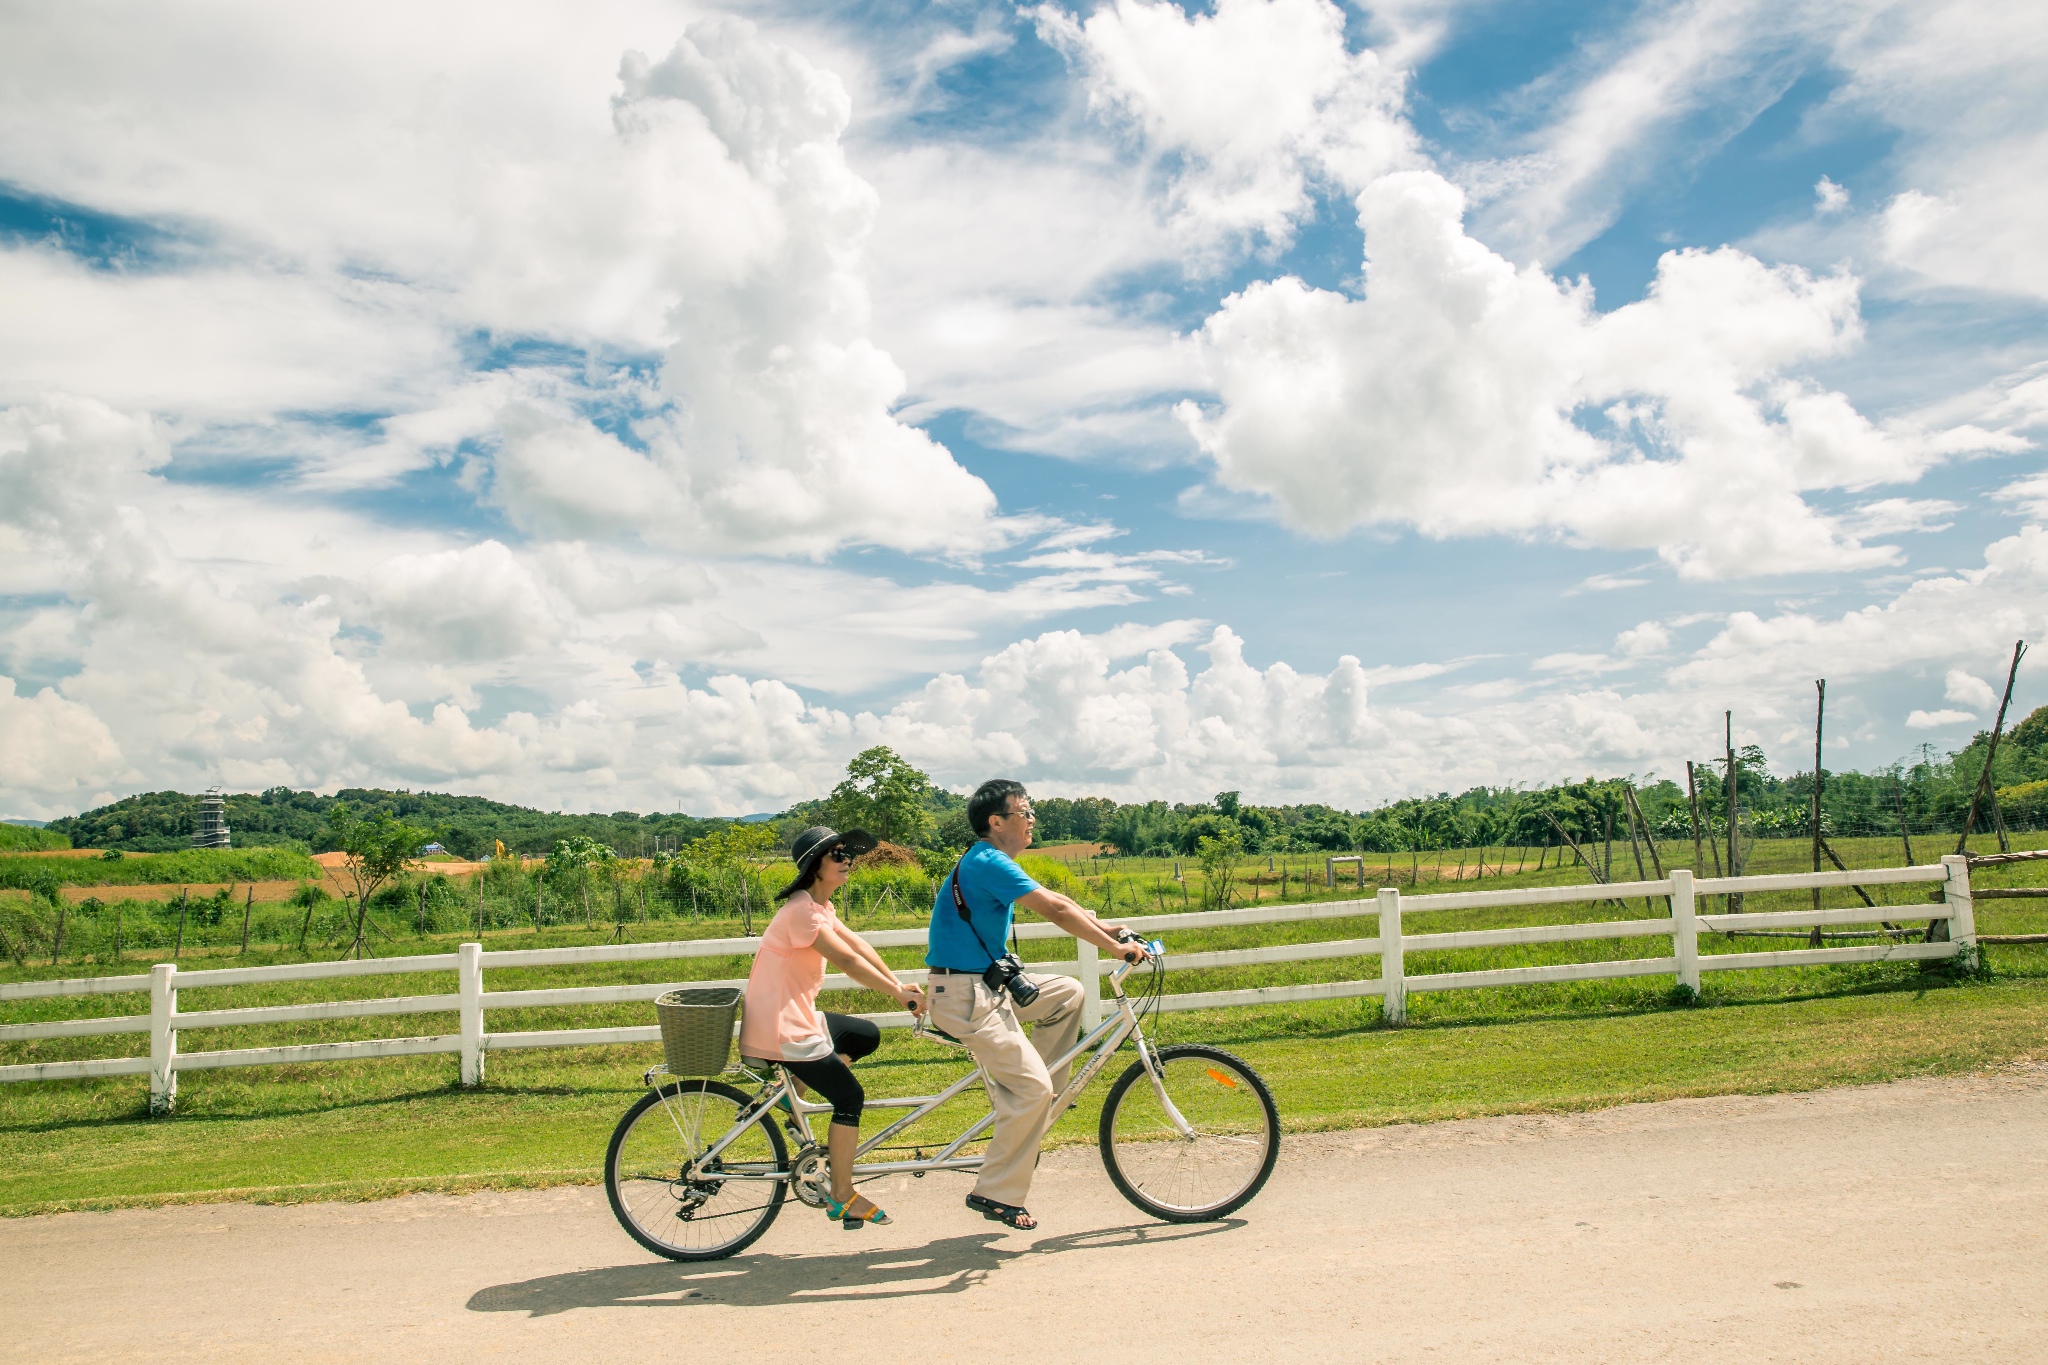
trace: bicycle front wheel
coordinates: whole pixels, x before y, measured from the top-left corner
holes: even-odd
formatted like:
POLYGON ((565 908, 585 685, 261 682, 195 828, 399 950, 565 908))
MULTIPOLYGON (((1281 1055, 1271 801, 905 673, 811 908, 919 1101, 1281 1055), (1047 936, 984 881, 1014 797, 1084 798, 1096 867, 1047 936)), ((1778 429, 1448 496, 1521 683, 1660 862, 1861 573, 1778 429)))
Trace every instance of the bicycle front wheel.
POLYGON ((1111 1087, 1102 1112, 1098 1143, 1111 1182, 1136 1207, 1167 1222, 1198 1222, 1223 1218, 1257 1195, 1277 1162, 1279 1134, 1277 1108, 1263 1080, 1241 1059, 1222 1049, 1191 1044, 1167 1046, 1153 1053, 1162 1081, 1157 1087, 1142 1062, 1134 1062, 1111 1087))
POLYGON ((686 1180, 683 1173, 705 1151, 726 1135, 753 1103, 744 1092, 718 1081, 668 1081, 635 1102, 617 1126, 606 1155, 605 1184, 612 1211, 630 1236, 650 1252, 679 1261, 710 1260, 732 1255, 757 1241, 777 1216, 788 1188, 785 1180, 752 1178, 788 1172, 787 1148, 771 1117, 764 1116, 749 1125, 697 1178, 686 1180))

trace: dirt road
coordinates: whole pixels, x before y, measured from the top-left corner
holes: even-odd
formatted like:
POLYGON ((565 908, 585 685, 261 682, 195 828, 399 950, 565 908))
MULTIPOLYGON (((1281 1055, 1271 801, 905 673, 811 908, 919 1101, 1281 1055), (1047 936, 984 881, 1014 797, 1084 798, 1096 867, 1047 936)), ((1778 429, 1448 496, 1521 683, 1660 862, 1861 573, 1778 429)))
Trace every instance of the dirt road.
POLYGON ((1988 1076, 1779 1097, 1682 1101, 1561 1117, 1504 1118, 1289 1138, 1273 1184, 1234 1222, 1186 1228, 1148 1223, 1117 1198, 1088 1149, 1049 1155, 1033 1199, 1043 1230, 1011 1234, 964 1211, 964 1177, 898 1178, 876 1192, 898 1224, 851 1235, 794 1204, 750 1254, 698 1267, 653 1262, 623 1236, 594 1188, 294 1207, 208 1206, 51 1217, 0 1223, 0 1357, 28 1360, 616 1360, 978 1362, 1085 1354, 1116 1361, 1231 1361, 2044 1360, 2048 1343, 2048 1066, 1988 1076))

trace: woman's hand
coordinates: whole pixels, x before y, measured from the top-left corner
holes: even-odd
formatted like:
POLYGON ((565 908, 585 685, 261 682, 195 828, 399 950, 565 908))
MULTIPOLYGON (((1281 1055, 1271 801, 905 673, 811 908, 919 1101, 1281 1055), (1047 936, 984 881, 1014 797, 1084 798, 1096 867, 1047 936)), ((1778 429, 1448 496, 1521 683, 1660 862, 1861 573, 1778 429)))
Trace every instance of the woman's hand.
POLYGON ((914 1016, 922 1014, 925 1008, 925 1000, 922 988, 914 985, 904 986, 899 983, 897 998, 914 1016))

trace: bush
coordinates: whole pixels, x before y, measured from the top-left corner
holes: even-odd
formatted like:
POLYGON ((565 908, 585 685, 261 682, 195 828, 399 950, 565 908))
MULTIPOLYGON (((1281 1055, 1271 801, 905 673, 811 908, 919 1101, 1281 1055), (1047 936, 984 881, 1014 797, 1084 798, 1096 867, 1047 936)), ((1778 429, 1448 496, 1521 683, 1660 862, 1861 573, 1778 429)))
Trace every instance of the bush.
POLYGON ((34 827, 0 823, 0 852, 45 851, 69 849, 71 845, 69 839, 57 831, 34 827))

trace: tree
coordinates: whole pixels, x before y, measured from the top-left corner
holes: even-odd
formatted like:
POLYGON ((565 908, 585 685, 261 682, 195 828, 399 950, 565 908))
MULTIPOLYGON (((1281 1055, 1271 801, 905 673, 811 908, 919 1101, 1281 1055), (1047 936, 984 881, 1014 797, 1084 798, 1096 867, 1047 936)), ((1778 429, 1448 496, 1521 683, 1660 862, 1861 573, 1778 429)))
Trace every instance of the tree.
POLYGON ((375 893, 417 859, 421 845, 428 840, 427 832, 393 817, 388 811, 378 811, 373 818, 363 819, 345 802, 337 802, 327 814, 337 848, 345 855, 344 869, 353 885, 356 905, 353 941, 346 956, 363 956, 367 950, 364 935, 368 906, 375 893))
POLYGON ((934 790, 927 774, 909 764, 887 746, 874 746, 857 755, 848 765, 847 776, 833 791, 827 803, 828 816, 839 830, 860 828, 888 841, 911 845, 925 843, 935 824, 925 805, 934 790))
POLYGON ((1200 837, 1195 851, 1199 861, 1209 902, 1215 909, 1228 909, 1234 899, 1236 872, 1243 850, 1242 842, 1234 829, 1220 835, 1204 835, 1200 837))
POLYGON ((543 876, 557 887, 557 895, 565 895, 571 885, 581 888, 587 922, 591 921, 590 884, 593 874, 607 878, 616 871, 618 855, 613 848, 585 835, 557 840, 546 861, 543 876))

